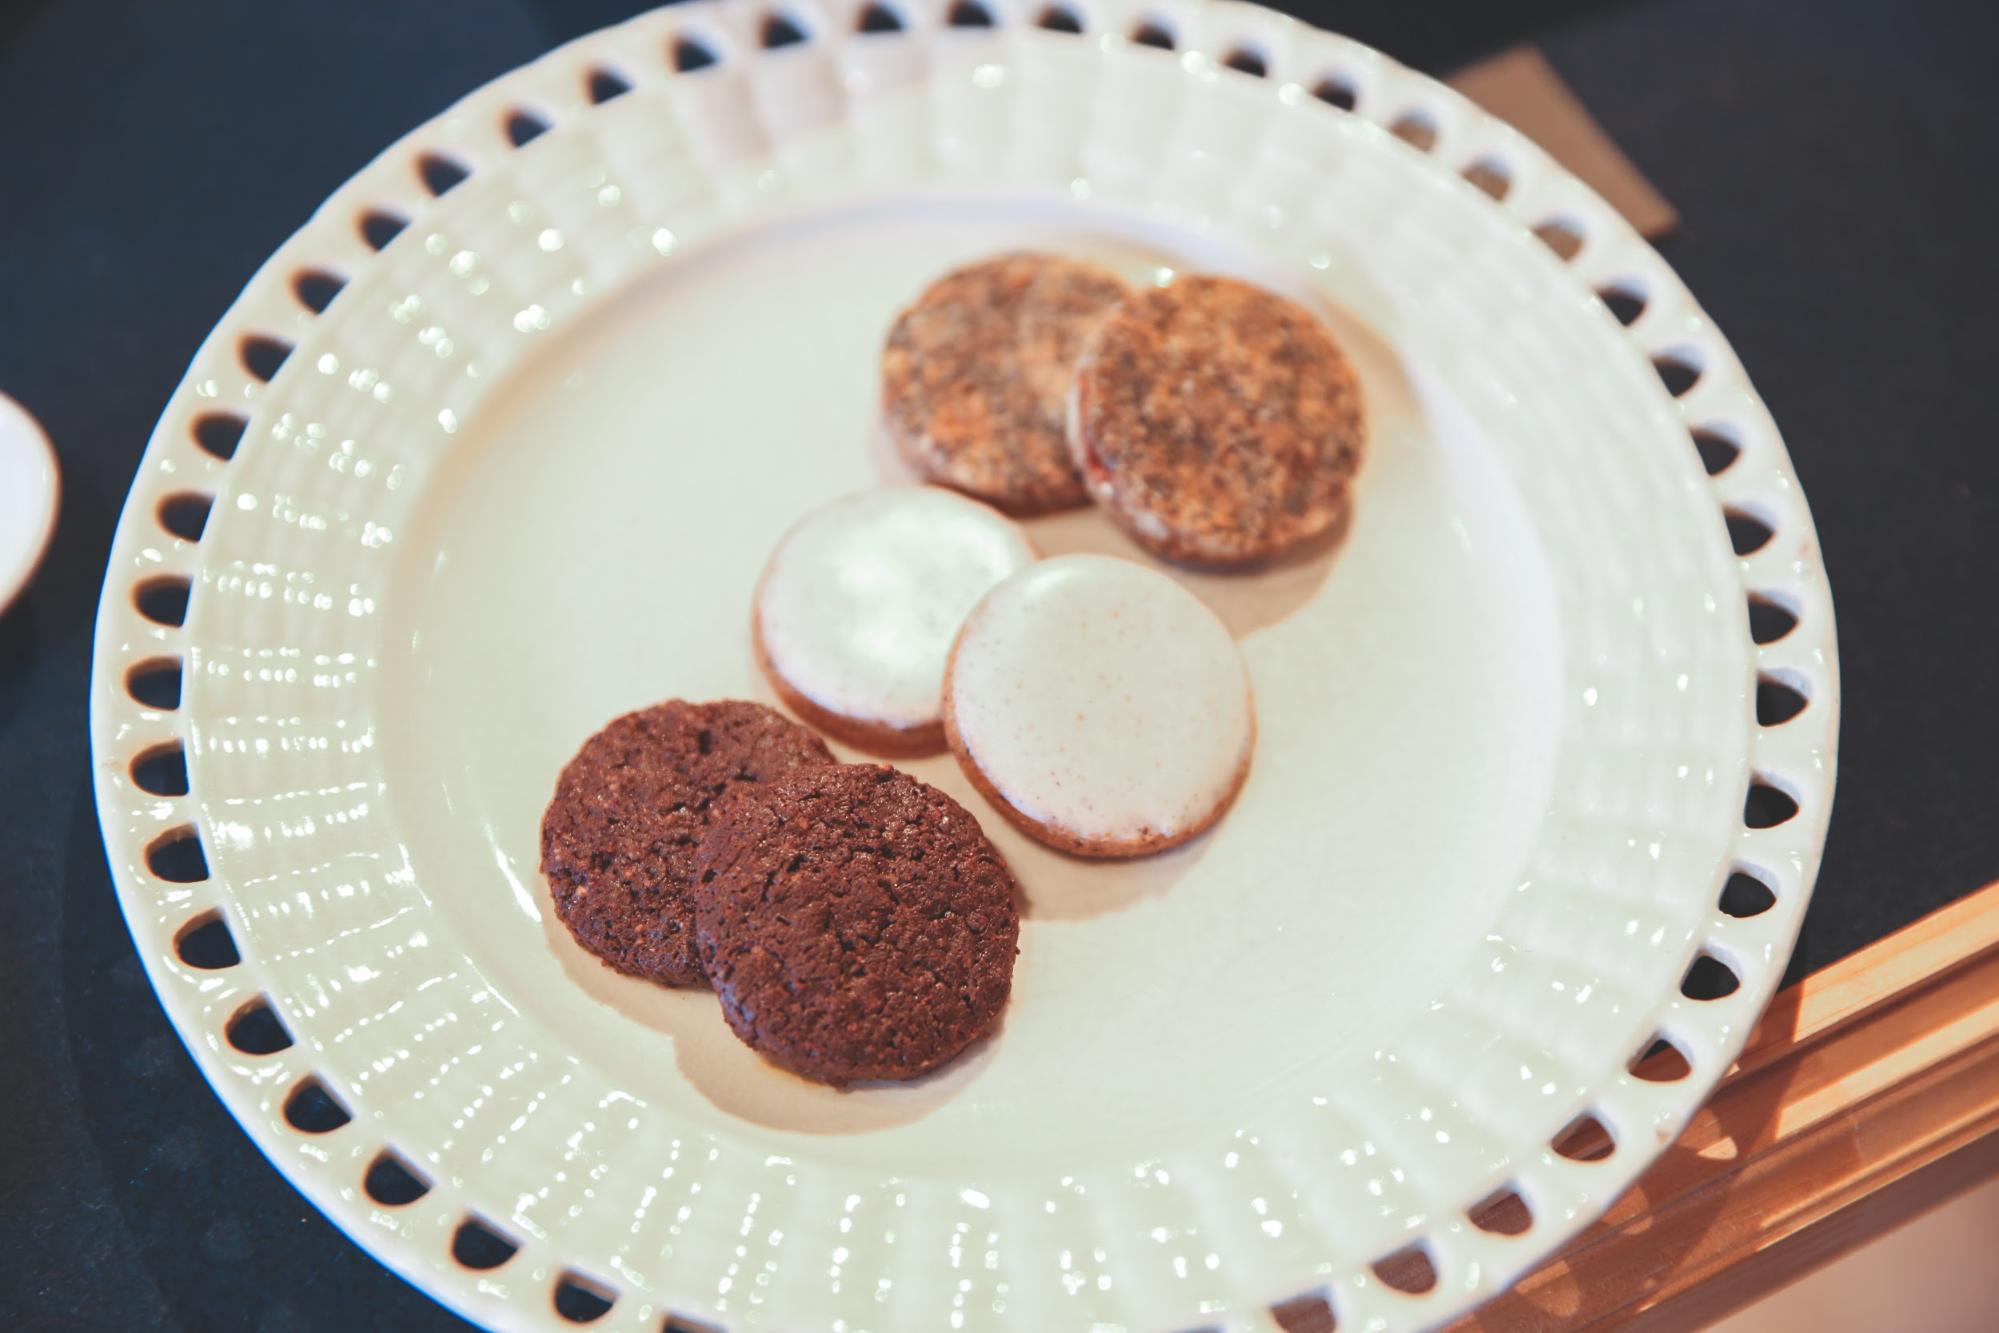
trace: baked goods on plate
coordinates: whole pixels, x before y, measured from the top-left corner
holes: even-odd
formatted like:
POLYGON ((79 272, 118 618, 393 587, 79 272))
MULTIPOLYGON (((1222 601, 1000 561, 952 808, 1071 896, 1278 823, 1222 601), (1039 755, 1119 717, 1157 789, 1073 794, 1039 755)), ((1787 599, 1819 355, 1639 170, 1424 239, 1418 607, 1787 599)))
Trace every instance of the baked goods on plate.
POLYGON ((952 641, 968 612, 994 584, 1034 562, 1035 552, 1021 528, 988 506, 937 487, 894 487, 847 496, 816 509, 798 522, 775 549, 759 581, 752 618, 755 649, 765 676, 787 707, 830 736, 877 754, 905 757, 944 749, 940 704, 944 668, 952 641))
POLYGON ((1349 504, 1349 487, 1362 459, 1363 421, 1359 382, 1324 322, 1296 302, 1234 278, 1193 274, 1134 294, 1101 323, 1084 350, 1076 374, 1067 439, 1092 498, 1140 545, 1166 560, 1234 567, 1276 556, 1329 531, 1349 504))
POLYGON ((713 817, 716 801, 732 788, 770 780, 793 769, 835 762, 821 738, 763 705, 738 701, 695 703, 675 700, 620 716, 588 739, 562 771, 541 824, 541 864, 558 917, 581 946, 618 971, 674 987, 706 984, 694 947, 692 889, 699 838, 713 817))
POLYGON ((945 727, 952 748, 967 776, 1011 821, 1041 840, 1081 856, 1132 856, 1172 847, 1199 834, 1223 814, 1247 775, 1256 731, 1247 670, 1228 630, 1203 603, 1173 579, 1133 562, 1097 555, 1070 555, 1044 561, 993 589, 973 612, 953 648, 945 689, 945 727))
POLYGON ((867 1080, 913 1078, 937 1069, 994 1028, 1009 993, 1019 928, 1014 879, 969 812, 937 788, 885 766, 852 764, 806 771, 736 794, 703 842, 696 914, 702 960, 733 1031, 768 1060, 805 1077, 838 1085, 867 1080))
POLYGON ((1126 291, 1123 280, 1106 268, 1082 260, 1035 253, 1012 253, 954 270, 932 284, 894 321, 881 360, 883 426, 899 454, 922 478, 969 493, 1013 514, 1033 514, 1080 506, 1089 501, 1065 442, 1065 399, 1078 355, 1090 333, 1126 291))

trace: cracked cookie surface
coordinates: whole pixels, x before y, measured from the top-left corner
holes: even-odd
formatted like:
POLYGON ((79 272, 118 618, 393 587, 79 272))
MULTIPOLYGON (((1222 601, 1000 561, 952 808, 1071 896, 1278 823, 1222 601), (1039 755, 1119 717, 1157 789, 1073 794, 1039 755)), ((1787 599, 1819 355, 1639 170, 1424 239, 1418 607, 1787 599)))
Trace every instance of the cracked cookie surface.
POLYGON ((899 316, 888 335, 881 360, 883 424, 898 453, 923 479, 970 494, 1011 514, 1029 515, 1082 506, 1088 499, 1065 442, 1066 399, 1078 356, 1091 332, 1128 289, 1117 275, 1095 264, 1044 254, 1014 253, 955 270, 931 285, 899 316))
POLYGON ((701 878, 694 895, 700 955, 732 1030, 766 1059, 803 1077, 840 1086, 862 1080, 909 1080, 941 1067, 994 1028, 1010 991, 1019 927, 1015 881, 972 815, 945 793, 887 766, 844 765, 802 770, 730 796, 700 846, 701 878))
POLYGON ((1247 283, 1224 277, 1191 276, 1131 296, 1096 329, 1077 368, 1068 443, 1092 497, 1141 547, 1168 560, 1231 567, 1274 556, 1329 531, 1344 513, 1365 446, 1360 382, 1328 329, 1304 306, 1247 283))
POLYGON ((695 953, 693 903, 688 895, 695 878, 697 846, 718 799, 735 787, 768 781, 798 767, 835 763, 825 743, 810 731, 759 703, 736 701, 693 703, 677 700, 620 716, 587 740, 563 771, 542 822, 542 866, 559 918, 581 946, 617 971, 674 986, 701 986, 706 980, 695 953))

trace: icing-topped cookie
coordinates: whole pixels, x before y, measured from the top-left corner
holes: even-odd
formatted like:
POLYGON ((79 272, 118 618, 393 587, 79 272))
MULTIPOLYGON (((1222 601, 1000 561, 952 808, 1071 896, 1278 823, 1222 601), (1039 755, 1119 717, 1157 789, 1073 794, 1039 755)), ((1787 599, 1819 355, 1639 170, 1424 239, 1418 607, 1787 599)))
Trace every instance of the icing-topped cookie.
POLYGON ((1066 398, 1077 359, 1091 331, 1127 291, 1119 276, 1094 264, 1050 255, 1017 252, 955 270, 931 285, 898 317, 886 340, 881 361, 883 426, 901 457, 924 479, 958 489, 1012 513, 1033 514, 1085 505, 1088 499, 1066 444, 1066 398))
POLYGON ((1361 394, 1355 374, 1327 328, 1304 306, 1230 277, 1193 276, 1133 295, 1096 329, 1077 367, 1068 427, 1069 446, 1092 496, 1133 539, 1162 558, 1214 565, 1238 565, 1270 557, 1328 531, 1344 512, 1364 448, 1361 394))
POLYGON ((944 670, 953 640, 969 612, 993 586, 1034 562, 1036 553, 1018 526, 986 505, 935 487, 899 487, 857 494, 827 504, 801 520, 779 544, 765 569, 754 601, 753 630, 759 662, 783 702, 820 730, 858 747, 886 755, 913 755, 945 748, 940 715, 944 670))
POLYGON ((1247 668, 1228 630, 1203 603, 1171 578, 1126 560, 1079 554, 1045 560, 994 588, 969 616, 953 648, 945 683, 944 722, 950 746, 970 780, 1017 825, 1044 842, 1082 856, 1142 855, 1181 843, 1207 829, 1227 808, 1247 774, 1256 731, 1247 668))

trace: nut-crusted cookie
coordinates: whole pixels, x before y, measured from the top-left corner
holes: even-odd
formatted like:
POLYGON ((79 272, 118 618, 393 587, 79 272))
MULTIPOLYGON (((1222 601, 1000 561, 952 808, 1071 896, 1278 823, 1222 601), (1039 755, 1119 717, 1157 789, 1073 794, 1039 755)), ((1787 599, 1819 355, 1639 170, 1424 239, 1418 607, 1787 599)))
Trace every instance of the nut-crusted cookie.
POLYGON ((1133 295, 1096 329, 1079 363, 1069 421, 1069 445, 1091 495, 1135 541, 1163 558, 1226 567, 1268 558, 1325 532, 1341 516, 1364 449, 1360 386, 1346 358, 1323 324, 1297 303, 1233 278, 1193 276, 1133 295))
POLYGON ((695 915, 702 961, 733 1031, 768 1060, 807 1078, 839 1086, 862 1080, 908 1080, 939 1068, 993 1028, 1009 994, 1019 932, 1013 877, 970 813, 944 793, 885 765, 843 765, 799 770, 775 782, 733 794, 702 842, 695 915))
POLYGON ((1018 252, 962 268, 934 282, 892 326, 882 356, 883 427, 901 456, 926 480, 953 487, 1013 514, 1035 514, 1083 505, 1089 500, 1065 442, 1065 402, 1077 359, 1089 335, 1128 289, 1116 274, 1091 263, 1048 255, 1018 252))
POLYGON ((816 735, 761 704, 736 701, 693 703, 676 700, 621 716, 590 738, 564 769, 542 822, 542 866, 559 917, 580 945, 617 971, 674 986, 705 985, 694 942, 694 910, 689 891, 695 880, 698 841, 711 821, 716 800, 733 788, 765 782, 802 767, 834 765, 834 756, 816 735))

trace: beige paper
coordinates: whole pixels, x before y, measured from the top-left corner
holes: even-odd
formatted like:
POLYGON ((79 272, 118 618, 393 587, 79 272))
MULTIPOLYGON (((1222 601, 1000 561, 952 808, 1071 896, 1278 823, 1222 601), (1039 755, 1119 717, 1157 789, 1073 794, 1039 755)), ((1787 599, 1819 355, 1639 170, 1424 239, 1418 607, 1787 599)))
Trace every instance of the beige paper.
POLYGON ((1453 87, 1528 136, 1611 203, 1642 235, 1655 240, 1670 233, 1678 223, 1676 210, 1632 163, 1596 121, 1537 48, 1521 45, 1463 68, 1447 80, 1453 87))

